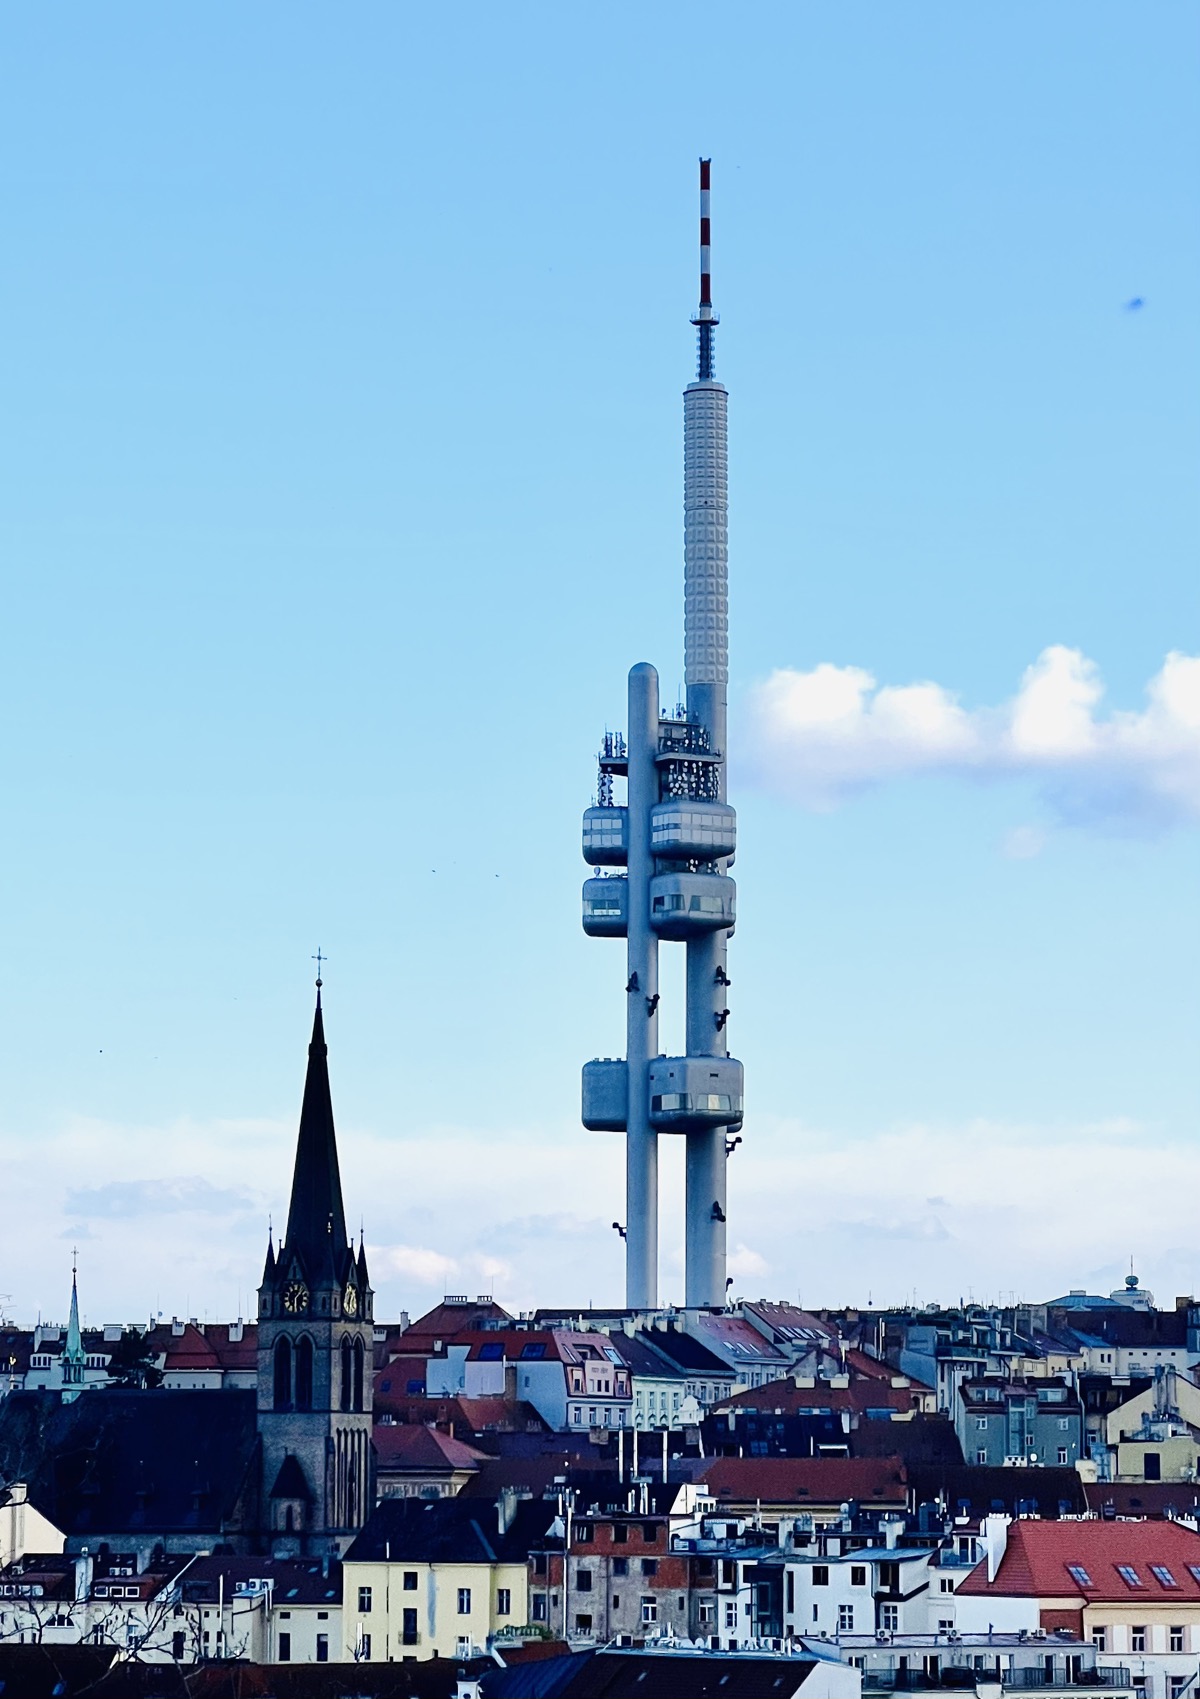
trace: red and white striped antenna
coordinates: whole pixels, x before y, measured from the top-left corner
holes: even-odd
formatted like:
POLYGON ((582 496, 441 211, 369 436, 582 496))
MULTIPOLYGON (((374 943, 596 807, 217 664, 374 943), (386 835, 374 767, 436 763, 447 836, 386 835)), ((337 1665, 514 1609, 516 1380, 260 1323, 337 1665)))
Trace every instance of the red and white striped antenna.
POLYGON ((710 181, 711 159, 702 157, 699 162, 700 172, 700 294, 698 310, 691 322, 698 328, 698 380, 702 382, 712 381, 714 374, 714 329, 719 320, 712 306, 711 287, 711 238, 710 181))

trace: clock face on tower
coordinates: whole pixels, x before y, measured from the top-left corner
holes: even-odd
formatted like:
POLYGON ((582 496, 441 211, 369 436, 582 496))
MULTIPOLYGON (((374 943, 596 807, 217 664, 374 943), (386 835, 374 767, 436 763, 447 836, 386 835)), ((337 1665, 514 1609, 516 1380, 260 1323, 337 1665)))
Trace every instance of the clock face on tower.
POLYGON ((308 1289, 301 1280, 292 1280, 284 1287, 282 1297, 285 1310, 290 1313, 295 1314, 301 1313, 307 1309, 309 1300, 308 1289))
POLYGON ((346 1315, 353 1316, 357 1313, 358 1305, 358 1294, 353 1285, 347 1284, 343 1296, 343 1310, 346 1315))

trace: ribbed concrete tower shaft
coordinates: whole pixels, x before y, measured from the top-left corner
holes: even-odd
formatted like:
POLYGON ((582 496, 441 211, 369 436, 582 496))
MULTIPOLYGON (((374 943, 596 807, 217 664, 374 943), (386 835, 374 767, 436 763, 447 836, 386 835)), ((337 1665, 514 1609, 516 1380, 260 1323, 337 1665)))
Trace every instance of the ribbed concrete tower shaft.
MULTIPOLYGON (((690 385, 684 394, 685 530, 685 672, 688 714, 708 730, 711 747, 725 757, 727 740, 728 624, 728 468, 727 391, 712 378, 690 385)), ((724 1305, 726 1290, 726 1128, 721 1127, 688 1133, 686 1151, 686 1255, 685 1302, 690 1307, 724 1305)), ((726 1006, 727 931, 715 931, 687 942, 687 1052, 691 1055, 726 1055, 728 1049, 721 1015, 726 1006)), ((717 765, 719 800, 727 800, 725 759, 717 765)))

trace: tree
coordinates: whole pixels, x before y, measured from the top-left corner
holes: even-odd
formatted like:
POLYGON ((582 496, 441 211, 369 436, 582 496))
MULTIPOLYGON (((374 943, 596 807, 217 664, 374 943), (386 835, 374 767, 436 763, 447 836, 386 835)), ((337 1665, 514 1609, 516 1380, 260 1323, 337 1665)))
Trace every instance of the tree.
POLYGON ((156 1363, 146 1334, 132 1326, 124 1330, 112 1349, 107 1368, 113 1387, 141 1389, 158 1388, 162 1383, 163 1375, 156 1363))

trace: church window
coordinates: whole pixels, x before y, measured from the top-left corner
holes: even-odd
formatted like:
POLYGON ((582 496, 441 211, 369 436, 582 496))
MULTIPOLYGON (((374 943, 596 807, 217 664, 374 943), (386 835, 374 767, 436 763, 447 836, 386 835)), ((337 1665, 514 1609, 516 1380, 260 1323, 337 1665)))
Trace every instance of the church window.
POLYGON ((471 1588, 458 1588, 457 1593, 457 1610, 459 1615, 469 1615, 471 1611, 471 1588))
POLYGON ((292 1349, 290 1341, 286 1338, 281 1338, 276 1345, 274 1357, 274 1409, 285 1410, 292 1408, 292 1349))
POLYGON ((350 1411, 352 1404, 353 1357, 351 1340, 347 1337, 341 1341, 340 1354, 340 1390, 339 1403, 341 1411, 350 1411))
POLYGON ((295 1354, 295 1409, 302 1411, 311 1410, 313 1405, 313 1347, 311 1339, 303 1337, 296 1343, 295 1354))
POLYGON ((367 1586, 358 1588, 358 1610, 360 1614, 369 1614, 372 1610, 372 1587, 367 1586))
POLYGON ((353 1408, 355 1412, 362 1412, 364 1408, 364 1346, 361 1337, 354 1339, 353 1348, 354 1370, 353 1395, 353 1408))

